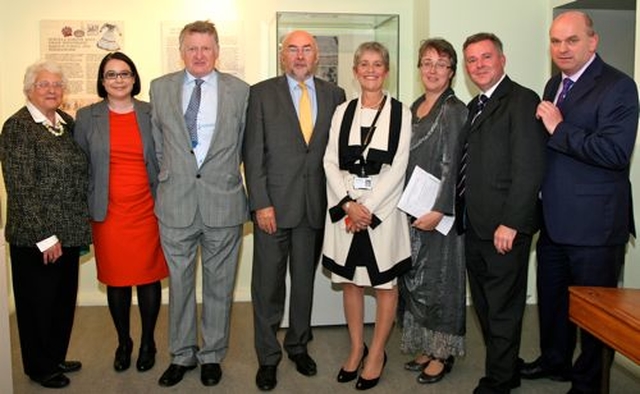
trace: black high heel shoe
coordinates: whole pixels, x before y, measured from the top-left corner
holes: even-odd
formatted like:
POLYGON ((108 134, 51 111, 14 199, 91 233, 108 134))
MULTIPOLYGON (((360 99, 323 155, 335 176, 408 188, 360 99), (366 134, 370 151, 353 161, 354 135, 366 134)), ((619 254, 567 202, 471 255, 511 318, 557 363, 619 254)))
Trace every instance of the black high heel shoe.
POLYGON ((446 359, 436 359, 443 364, 443 369, 439 373, 434 375, 430 375, 422 371, 417 378, 418 383, 422 384, 426 384, 435 383, 443 379, 443 377, 451 371, 455 360, 453 356, 450 356, 446 359))
POLYGON ((387 355, 385 350, 384 355, 384 359, 382 369, 379 376, 375 378, 371 379, 365 379, 360 376, 357 381, 355 389, 362 391, 370 389, 374 387, 378 384, 379 380, 386 365, 387 361, 387 355))
POLYGON ((337 377, 337 381, 340 383, 344 383, 349 382, 355 379, 358 375, 358 371, 363 365, 364 360, 368 354, 368 348, 366 344, 364 344, 363 354, 361 358, 357 368, 352 371, 347 371, 341 368, 337 377))
POLYGON ((155 364, 156 347, 152 344, 153 345, 142 345, 139 350, 139 354, 138 359, 136 363, 136 367, 138 371, 143 372, 150 370, 155 364))
POLYGON ((133 344, 132 340, 130 338, 124 343, 120 343, 116 350, 115 355, 113 366, 117 372, 121 372, 127 370, 130 366, 131 360, 131 356, 133 344))

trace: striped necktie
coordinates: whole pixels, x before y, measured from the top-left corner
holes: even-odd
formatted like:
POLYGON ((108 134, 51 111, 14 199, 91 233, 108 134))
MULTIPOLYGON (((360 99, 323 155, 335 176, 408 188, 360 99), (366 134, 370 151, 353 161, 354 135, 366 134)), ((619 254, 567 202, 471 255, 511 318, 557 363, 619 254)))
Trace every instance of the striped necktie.
POLYGON ((562 89, 558 97, 556 104, 556 106, 558 106, 565 100, 567 95, 574 84, 575 82, 569 78, 567 77, 563 79, 562 84, 562 89))

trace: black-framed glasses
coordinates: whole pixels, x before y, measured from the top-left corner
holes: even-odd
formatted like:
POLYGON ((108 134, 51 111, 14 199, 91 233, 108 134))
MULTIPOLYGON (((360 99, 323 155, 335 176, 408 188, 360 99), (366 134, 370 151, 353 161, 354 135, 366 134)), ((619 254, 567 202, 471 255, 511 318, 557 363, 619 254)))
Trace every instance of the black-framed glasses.
POLYGON ((130 71, 124 71, 120 72, 112 71, 106 71, 104 75, 104 79, 109 80, 115 80, 118 78, 125 80, 134 77, 134 73, 130 71))

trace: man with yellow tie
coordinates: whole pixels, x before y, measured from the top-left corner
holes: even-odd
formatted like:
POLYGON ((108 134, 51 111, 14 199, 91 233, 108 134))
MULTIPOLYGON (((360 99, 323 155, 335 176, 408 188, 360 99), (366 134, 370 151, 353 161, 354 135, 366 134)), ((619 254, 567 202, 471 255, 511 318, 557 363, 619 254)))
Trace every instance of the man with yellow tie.
POLYGON ((322 163, 332 116, 336 107, 346 99, 343 89, 313 76, 319 59, 316 40, 307 31, 293 31, 286 35, 281 46, 280 59, 284 75, 265 80, 251 87, 243 150, 246 180, 254 227, 254 247, 252 281, 252 294, 255 344, 259 365, 256 382, 259 389, 265 391, 275 389, 277 367, 282 357, 282 350, 276 334, 284 314, 285 296, 285 278, 288 263, 291 279, 289 325, 283 344, 289 358, 295 363, 297 371, 306 376, 314 376, 317 371, 315 362, 307 353, 307 344, 311 337, 310 323, 314 277, 321 248, 326 207, 325 177, 322 163))

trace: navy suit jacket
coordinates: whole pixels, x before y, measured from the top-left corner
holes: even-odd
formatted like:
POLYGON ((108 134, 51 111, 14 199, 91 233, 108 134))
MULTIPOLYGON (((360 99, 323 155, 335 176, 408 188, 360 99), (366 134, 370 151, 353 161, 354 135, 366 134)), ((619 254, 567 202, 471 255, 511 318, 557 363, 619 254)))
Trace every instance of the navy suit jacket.
MULTIPOLYGON (((638 122, 638 94, 635 82, 625 74, 603 62, 597 55, 593 62, 576 82, 559 108, 564 118, 547 142, 547 169, 542 188, 542 204, 547 233, 554 242, 563 244, 589 246, 602 246, 624 244, 634 230, 631 191, 629 176, 630 161, 636 137, 638 122)), ((556 75, 546 84, 543 99, 553 102, 561 80, 561 75, 556 75)))

